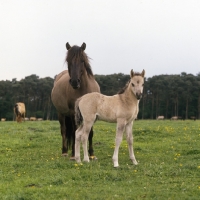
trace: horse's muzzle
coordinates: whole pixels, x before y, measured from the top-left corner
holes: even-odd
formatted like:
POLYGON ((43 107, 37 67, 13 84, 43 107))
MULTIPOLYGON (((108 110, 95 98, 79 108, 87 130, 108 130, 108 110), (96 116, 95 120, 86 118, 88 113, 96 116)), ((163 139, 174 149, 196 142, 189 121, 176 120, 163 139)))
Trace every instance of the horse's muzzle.
POLYGON ((74 80, 70 79, 69 81, 71 86, 74 88, 72 89, 76 89, 80 88, 80 83, 81 83, 80 79, 74 80))

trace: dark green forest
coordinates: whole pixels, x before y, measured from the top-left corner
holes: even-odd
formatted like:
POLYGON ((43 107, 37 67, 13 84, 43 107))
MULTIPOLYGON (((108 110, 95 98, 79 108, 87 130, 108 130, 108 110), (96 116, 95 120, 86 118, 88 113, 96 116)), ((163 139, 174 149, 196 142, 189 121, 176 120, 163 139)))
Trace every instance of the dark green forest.
MULTIPOLYGON (((173 116, 178 116, 184 119, 188 119, 192 116, 194 116, 200 120, 200 73, 196 75, 188 74, 183 72, 179 75, 162 75, 154 76, 145 80, 144 92, 143 97, 140 102, 140 110, 138 115, 138 119, 156 119, 157 116, 164 115, 168 120, 173 116)), ((26 117, 33 117, 42 118, 46 120, 57 120, 57 115, 56 111, 51 101, 51 91, 53 87, 54 78, 49 77, 43 78, 39 78, 39 76, 33 74, 18 81, 15 78, 10 81, 8 80, 4 81, 0 81, 0 118, 6 118, 6 120, 13 120, 14 118, 13 108, 16 102, 24 102, 26 106, 26 117)), ((109 95, 116 94, 119 90, 125 86, 130 77, 131 76, 120 73, 119 74, 103 75, 95 75, 95 77, 100 86, 102 94, 109 95)))

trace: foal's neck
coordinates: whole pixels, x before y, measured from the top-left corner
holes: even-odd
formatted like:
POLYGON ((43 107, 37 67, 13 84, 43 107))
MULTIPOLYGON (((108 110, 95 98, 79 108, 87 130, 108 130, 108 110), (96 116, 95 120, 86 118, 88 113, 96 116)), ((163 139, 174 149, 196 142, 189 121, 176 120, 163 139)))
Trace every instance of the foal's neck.
POLYGON ((127 104, 134 104, 138 105, 139 103, 139 101, 133 93, 130 87, 128 85, 128 87, 123 94, 124 96, 124 98, 127 104))

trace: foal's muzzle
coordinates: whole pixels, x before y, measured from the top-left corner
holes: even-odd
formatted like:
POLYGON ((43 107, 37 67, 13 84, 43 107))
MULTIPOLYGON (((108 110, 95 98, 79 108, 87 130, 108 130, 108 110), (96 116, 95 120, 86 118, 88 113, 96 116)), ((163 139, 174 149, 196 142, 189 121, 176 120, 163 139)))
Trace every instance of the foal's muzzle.
POLYGON ((136 97, 138 101, 139 100, 142 98, 142 93, 136 93, 136 97))
POLYGON ((71 79, 69 80, 71 87, 72 85, 73 89, 77 89, 80 88, 80 83, 81 83, 80 79, 73 80, 71 79))

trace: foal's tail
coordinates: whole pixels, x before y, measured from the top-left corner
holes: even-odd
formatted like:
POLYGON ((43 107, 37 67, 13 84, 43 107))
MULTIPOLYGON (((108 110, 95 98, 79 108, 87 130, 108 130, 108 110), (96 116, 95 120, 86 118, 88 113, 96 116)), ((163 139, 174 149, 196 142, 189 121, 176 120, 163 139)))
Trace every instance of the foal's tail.
POLYGON ((81 99, 82 98, 80 98, 76 100, 75 105, 75 123, 78 128, 82 123, 83 121, 83 118, 80 111, 79 107, 79 103, 81 99))

